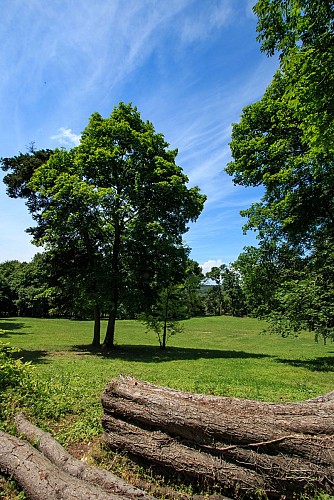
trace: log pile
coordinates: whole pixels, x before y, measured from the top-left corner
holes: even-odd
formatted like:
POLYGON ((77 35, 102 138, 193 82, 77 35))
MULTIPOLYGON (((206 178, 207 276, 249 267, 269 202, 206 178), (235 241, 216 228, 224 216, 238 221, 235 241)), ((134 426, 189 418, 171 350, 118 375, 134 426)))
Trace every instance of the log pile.
POLYGON ((109 447, 126 451, 131 455, 193 482, 218 486, 230 496, 243 495, 250 499, 252 492, 266 492, 268 498, 291 498, 297 493, 318 491, 334 494, 334 391, 324 396, 299 403, 270 403, 234 398, 197 395, 157 386, 128 377, 110 381, 102 396, 104 439, 109 447))
POLYGON ((37 500, 80 500, 85 499, 104 500, 123 499, 154 500, 151 496, 127 483, 120 478, 109 472, 87 464, 74 458, 58 443, 54 440, 50 434, 43 431, 29 422, 23 415, 17 415, 15 419, 18 433, 36 445, 37 449, 28 442, 4 432, 0 431, 0 471, 16 480, 23 490, 28 499, 37 500))

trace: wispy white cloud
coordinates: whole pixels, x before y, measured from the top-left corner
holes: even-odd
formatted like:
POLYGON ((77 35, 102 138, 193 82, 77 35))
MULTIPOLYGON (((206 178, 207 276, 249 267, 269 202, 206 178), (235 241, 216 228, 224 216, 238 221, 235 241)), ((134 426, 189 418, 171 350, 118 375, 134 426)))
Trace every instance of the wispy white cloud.
POLYGON ((209 4, 205 2, 201 3, 201 8, 197 9, 196 16, 189 17, 185 19, 181 32, 181 40, 188 43, 200 40, 206 40, 208 37, 213 35, 216 30, 228 25, 231 21, 233 10, 230 0, 222 0, 216 4, 209 4))
POLYGON ((212 259, 227 262, 235 260, 236 246, 241 247, 242 222, 238 212, 256 200, 257 193, 233 186, 232 179, 223 171, 230 158, 229 142, 232 122, 238 121, 243 107, 261 96, 274 71, 275 61, 266 59, 257 46, 255 29, 256 17, 250 12, 255 0, 170 0, 164 3, 153 0, 114 0, 110 3, 103 0, 80 0, 80 10, 65 0, 46 2, 39 0, 16 0, 3 6, 0 37, 3 42, 0 64, 0 94, 5 97, 0 101, 0 151, 2 156, 14 155, 33 139, 41 147, 52 147, 52 142, 69 147, 78 144, 80 136, 74 132, 83 130, 91 113, 97 111, 107 117, 119 101, 134 102, 144 118, 151 120, 159 133, 163 132, 171 147, 180 149, 177 162, 189 177, 190 185, 198 185, 208 198, 203 214, 186 235, 190 245, 198 253, 192 257, 202 262, 212 259), (59 124, 66 125, 58 130, 59 124))
POLYGON ((51 139, 59 142, 61 145, 66 146, 77 146, 80 142, 80 135, 76 134, 69 128, 67 129, 63 127, 62 127, 58 129, 58 134, 51 136, 51 139))
POLYGON ((240 209, 244 208, 250 197, 253 203, 255 196, 233 185, 232 179, 224 171, 231 158, 229 143, 231 139, 232 123, 239 121, 243 107, 261 97, 274 72, 276 61, 264 59, 257 64, 249 73, 247 80, 239 81, 235 80, 223 86, 214 93, 205 93, 205 88, 202 94, 197 93, 184 98, 184 106, 179 109, 172 109, 170 123, 166 123, 169 139, 172 147, 177 147, 179 151, 178 162, 188 175, 191 185, 198 185, 208 198, 206 206, 213 205, 217 208, 224 204, 225 208, 230 205, 232 196, 234 206, 241 204, 240 209), (238 200, 238 192, 242 202, 238 200))

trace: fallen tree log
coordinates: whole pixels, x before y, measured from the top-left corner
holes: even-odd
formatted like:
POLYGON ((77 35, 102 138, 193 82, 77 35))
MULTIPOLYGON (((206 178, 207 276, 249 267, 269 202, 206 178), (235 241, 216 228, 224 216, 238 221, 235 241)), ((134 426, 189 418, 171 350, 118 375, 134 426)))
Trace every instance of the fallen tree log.
POLYGON ((139 498, 142 500, 151 500, 154 498, 139 489, 134 487, 117 476, 106 470, 86 464, 81 461, 74 458, 48 433, 40 429, 27 420, 22 414, 18 414, 15 418, 17 433, 26 437, 30 442, 35 444, 40 452, 56 466, 72 476, 103 488, 104 490, 113 494, 120 495, 125 498, 139 498))
POLYGON ((125 498, 121 496, 112 494, 95 485, 92 485, 85 481, 80 480, 68 474, 50 462, 44 455, 34 448, 28 443, 4 432, 0 431, 0 469, 2 473, 10 476, 17 481, 24 491, 27 497, 32 500, 80 500, 84 499, 105 500, 115 500, 125 498))
POLYGON ((267 403, 242 399, 197 395, 158 386, 130 378, 121 378, 109 384, 101 397, 104 410, 103 424, 106 442, 113 448, 121 448, 152 463, 211 484, 218 484, 230 490, 237 489, 244 491, 264 489, 271 498, 303 491, 307 488, 332 493, 334 488, 334 393, 300 403, 267 403))
POLYGON ((102 404, 105 411, 112 411, 113 415, 127 415, 129 419, 141 420, 142 424, 165 426, 167 431, 208 444, 212 441, 225 442, 233 441, 241 444, 266 441, 280 438, 293 433, 300 433, 310 435, 334 435, 334 392, 331 399, 325 402, 311 401, 299 403, 269 403, 233 398, 226 398, 191 394, 160 387, 130 378, 122 377, 118 380, 113 380, 107 387, 102 396, 102 404))

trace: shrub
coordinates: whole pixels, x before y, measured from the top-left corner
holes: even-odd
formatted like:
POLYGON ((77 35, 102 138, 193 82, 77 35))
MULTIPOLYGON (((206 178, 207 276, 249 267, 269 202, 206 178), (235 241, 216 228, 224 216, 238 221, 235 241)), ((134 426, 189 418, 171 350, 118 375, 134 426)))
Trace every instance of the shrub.
POLYGON ((33 368, 29 362, 24 362, 16 357, 17 353, 21 350, 12 347, 0 341, 0 390, 1 394, 0 403, 0 428, 6 428, 8 422, 16 411, 16 409, 21 407, 20 403, 25 399, 27 395, 31 395, 32 391, 33 368))
POLYGON ((19 352, 19 349, 11 347, 7 344, 0 342, 0 391, 4 391, 11 387, 19 387, 26 383, 26 379, 29 378, 30 373, 32 368, 28 362, 23 363, 20 359, 15 359, 12 354, 19 352))

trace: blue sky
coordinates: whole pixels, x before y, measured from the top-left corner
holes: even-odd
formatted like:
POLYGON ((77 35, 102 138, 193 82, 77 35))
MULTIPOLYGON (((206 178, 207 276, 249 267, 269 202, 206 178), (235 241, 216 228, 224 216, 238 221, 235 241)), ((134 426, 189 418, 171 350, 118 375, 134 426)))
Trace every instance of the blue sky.
MULTIPOLYGON (((163 133, 170 146, 179 150, 177 161, 189 178, 189 186, 198 185, 208 198, 202 215, 183 237, 192 250, 191 256, 207 269, 213 264, 234 262, 245 245, 256 243, 254 234, 243 235, 242 227, 244 220, 238 213, 260 197, 259 189, 235 187, 224 169, 231 158, 229 147, 232 123, 238 121, 244 106, 260 98, 275 72, 277 61, 262 55, 256 37, 256 18, 252 12, 254 0, 53 0, 3 0, 0 29, 2 45, 0 60, 0 157, 9 157, 24 151, 33 140, 37 148, 71 147, 77 144, 91 114, 96 111, 106 118, 120 101, 136 105, 143 119, 151 121, 157 132, 163 133)), ((0 263, 10 259, 29 260, 37 252, 25 230, 32 222, 23 201, 8 199, 2 181, 0 186, 1 234, 0 263)))

